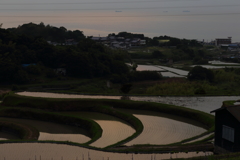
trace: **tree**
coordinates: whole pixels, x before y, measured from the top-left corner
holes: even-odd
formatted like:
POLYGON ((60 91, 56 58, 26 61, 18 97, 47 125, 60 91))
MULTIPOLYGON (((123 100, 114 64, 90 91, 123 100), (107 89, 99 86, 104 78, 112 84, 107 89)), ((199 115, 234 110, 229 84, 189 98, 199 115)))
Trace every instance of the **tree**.
POLYGON ((163 58, 164 56, 161 51, 157 50, 155 50, 154 52, 153 50, 152 57, 155 58, 163 58))
POLYGON ((195 66, 188 74, 187 78, 191 81, 196 80, 206 80, 210 82, 213 82, 214 80, 214 73, 209 69, 199 66, 195 66))

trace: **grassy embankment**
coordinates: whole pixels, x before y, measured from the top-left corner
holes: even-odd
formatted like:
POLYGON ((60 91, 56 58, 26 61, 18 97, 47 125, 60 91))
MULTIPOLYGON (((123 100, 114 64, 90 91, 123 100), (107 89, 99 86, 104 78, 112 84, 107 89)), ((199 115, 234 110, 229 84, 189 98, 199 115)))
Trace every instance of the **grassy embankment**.
POLYGON ((32 126, 27 125, 25 124, 9 122, 5 120, 1 120, 0 118, 0 131, 10 132, 15 134, 16 135, 21 139, 28 140, 37 140, 39 136, 39 133, 37 129, 32 126))
MULTIPOLYGON (((123 108, 141 110, 147 110, 171 114, 188 118, 199 122, 203 124, 208 131, 200 136, 213 132, 214 128, 214 118, 212 115, 202 112, 186 108, 171 105, 155 103, 130 101, 112 100, 98 99, 100 100, 86 99, 60 99, 42 98, 26 97, 12 94, 4 98, 3 105, 6 106, 15 106, 14 110, 18 110, 21 108, 29 108, 33 109, 37 109, 41 112, 39 109, 46 111, 51 112, 51 114, 56 113, 60 116, 61 112, 68 111, 87 111, 98 112, 111 115, 119 118, 129 123, 137 131, 133 135, 122 141, 107 147, 108 150, 112 150, 112 146, 115 148, 114 151, 129 152, 162 152, 172 151, 172 148, 166 150, 163 146, 159 147, 154 146, 153 150, 151 145, 139 146, 134 146, 134 148, 117 147, 117 149, 115 147, 121 145, 132 139, 137 136, 142 132, 143 127, 141 122, 135 117, 125 113, 119 112, 116 108, 123 108)), ((183 141, 183 142, 190 141, 195 138, 198 138, 199 136, 194 137, 194 138, 183 141)), ((181 142, 177 144, 173 144, 170 146, 177 145, 182 146, 181 142)), ((189 152, 192 147, 188 147, 189 152)), ((50 114, 49 112, 45 114, 50 114)), ((60 121, 63 123, 65 121, 60 121)), ((178 150, 182 149, 180 147, 178 150)))
MULTIPOLYGON (((23 105, 22 107, 11 107, 7 107, 3 106, 4 102, 1 105, 0 112, 0 116, 3 117, 17 118, 30 119, 46 121, 54 122, 64 124, 75 126, 82 128, 88 131, 88 135, 85 135, 91 138, 90 142, 85 143, 87 144, 91 143, 95 141, 100 137, 101 137, 102 131, 101 127, 95 122, 92 120, 82 118, 78 117, 62 115, 56 112, 46 111, 33 108, 28 108, 28 105, 26 101, 26 105, 25 107, 23 102, 22 106, 23 105)), ((10 129, 21 135, 21 137, 26 137, 31 131, 30 132, 31 127, 25 127, 25 130, 19 130, 19 125, 17 124, 10 129)), ((39 132, 34 132, 34 137, 39 136, 39 132)), ((44 103, 41 103, 41 99, 38 103, 41 107, 42 104, 44 107, 44 103)), ((6 94, 4 100, 9 98, 8 96, 12 94, 8 94, 7 96, 6 94)), ((10 98, 10 101, 13 100, 13 101, 15 100, 10 98)), ((25 138, 22 139, 26 140, 25 138)))

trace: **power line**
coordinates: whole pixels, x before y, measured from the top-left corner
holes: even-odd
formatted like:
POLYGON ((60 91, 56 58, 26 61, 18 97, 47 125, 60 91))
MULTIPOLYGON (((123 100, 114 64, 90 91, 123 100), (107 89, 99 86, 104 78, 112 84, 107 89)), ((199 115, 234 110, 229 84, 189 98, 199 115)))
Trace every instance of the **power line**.
POLYGON ((139 1, 133 0, 135 1, 119 1, 115 2, 111 1, 96 2, 66 2, 68 3, 64 2, 57 2, 59 3, 54 2, 50 2, 36 3, 0 3, 0 5, 61 5, 78 4, 97 4, 114 3, 144 3, 161 2, 171 2, 178 1, 176 2, 183 1, 201 1, 199 0, 153 0, 145 1, 147 0, 139 1))
POLYGON ((231 15, 239 15, 240 13, 240 12, 236 12, 234 13, 214 13, 198 14, 188 14, 190 13, 186 14, 166 15, 158 15, 160 14, 152 15, 134 15, 118 16, 87 16, 89 15, 83 16, 14 16, 16 15, 8 16, 0 16, 0 17, 9 18, 28 17, 39 18, 66 18, 70 17, 79 18, 126 18, 143 17, 180 17, 197 16, 214 16, 231 15))
MULTIPOLYGON (((25 8, 18 9, 14 8, 13 10, 18 11, 24 10, 25 11, 42 11, 40 10, 46 11, 51 10, 49 11, 58 10, 73 10, 71 11, 80 10, 138 10, 149 9, 147 10, 154 9, 169 9, 192 8, 211 8, 228 7, 239 7, 240 5, 240 4, 236 4, 234 5, 209 5, 193 6, 183 6, 167 7, 142 7, 138 8, 132 7, 126 8, 128 7, 120 8, 97 8, 93 9, 89 8, 82 8, 82 9, 80 8, 76 9, 72 8, 74 9, 69 8, 65 9, 63 8, 55 9, 57 8, 51 9, 43 9, 39 8, 33 9, 28 9, 30 8, 24 9, 25 8)), ((4 8, 2 9, 0 10, 9 10, 11 9, 4 8)))

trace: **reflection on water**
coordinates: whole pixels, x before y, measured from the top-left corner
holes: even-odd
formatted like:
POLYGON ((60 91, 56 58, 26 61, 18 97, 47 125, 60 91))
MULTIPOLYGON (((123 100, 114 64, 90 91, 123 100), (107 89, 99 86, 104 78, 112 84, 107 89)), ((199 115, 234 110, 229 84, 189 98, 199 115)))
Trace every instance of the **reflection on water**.
POLYGON ((182 158, 187 158, 197 156, 203 156, 213 154, 209 152, 198 152, 200 153, 192 152, 185 153, 169 154, 134 154, 114 153, 97 151, 83 148, 74 146, 56 144, 28 143, 18 143, 16 144, 1 144, 0 147, 0 159, 12 160, 35 159, 52 160, 50 159, 59 160, 69 160, 82 159, 101 160, 105 159, 114 160, 130 160, 134 159, 139 160, 149 160, 154 159, 159 160, 159 159, 182 158))
POLYGON ((167 71, 165 70, 155 66, 149 65, 138 65, 137 70, 138 71, 167 71))
POLYGON ((129 137, 135 133, 135 130, 125 122, 115 117, 104 114, 91 112, 77 112, 73 113, 66 113, 77 116, 84 117, 91 119, 92 119, 101 126, 102 130, 103 130, 102 137, 98 139, 98 140, 91 144, 91 146, 100 147, 105 147, 116 143, 129 137))
POLYGON ((206 131, 200 123, 193 121, 189 119, 176 116, 172 115, 153 112, 147 111, 131 110, 121 109, 121 110, 132 114, 138 118, 143 123, 144 127, 144 129, 142 133, 136 138, 126 144, 128 146, 136 144, 157 144, 161 145, 173 143, 182 141, 182 140, 193 137, 205 132, 206 131))
POLYGON ((96 96, 88 95, 84 95, 68 94, 64 94, 54 93, 38 92, 20 92, 16 93, 16 94, 24 96, 36 97, 51 98, 72 98, 70 99, 79 98, 89 98, 94 99, 92 98, 97 99, 120 99, 120 96, 102 96, 100 95, 96 96))
POLYGON ((215 96, 203 97, 197 96, 191 97, 171 96, 173 97, 163 96, 141 96, 141 97, 134 96, 129 98, 131 98, 131 100, 140 101, 144 101, 162 103, 169 104, 178 106, 182 106, 184 107, 202 111, 208 113, 209 113, 214 110, 221 107, 223 101, 232 100, 236 100, 240 99, 240 96, 215 96))
MULTIPOLYGON (((130 99, 136 101, 145 101, 161 103, 170 104, 198 110, 210 113, 210 111, 214 110, 222 106, 222 102, 228 100, 236 100, 240 99, 240 96, 214 96, 206 97, 196 96, 190 97, 184 96, 186 97, 176 96, 170 96, 172 97, 166 96, 130 96, 130 99)), ((111 96, 91 95, 80 95, 64 94, 52 93, 32 92, 18 92, 17 94, 25 96, 38 97, 59 98, 82 98, 103 99, 120 99, 121 96, 111 96)))
POLYGON ((207 130, 197 127, 193 125, 191 125, 170 119, 161 117, 157 117, 144 115, 138 115, 134 114, 134 116, 135 116, 141 120, 144 126, 144 130, 143 131, 138 137, 126 144, 128 146, 136 144, 156 144, 161 145, 179 142, 185 139, 193 137, 203 133, 207 130))
POLYGON ((169 67, 163 66, 156 66, 158 67, 168 71, 171 72, 175 73, 179 75, 186 76, 188 75, 188 71, 183 70, 169 67))
POLYGON ((171 72, 161 72, 161 75, 164 77, 186 77, 184 76, 175 74, 171 72))
POLYGON ((87 134, 85 130, 75 127, 67 125, 58 124, 56 123, 48 122, 33 120, 22 119, 12 118, 0 118, 2 119, 14 122, 26 124, 35 127, 40 133, 38 141, 39 140, 47 140, 66 141, 70 141, 80 143, 84 143, 89 141, 91 139, 85 135, 87 135, 87 134))
MULTIPOLYGON (((94 151, 78 147, 62 145, 48 144, 37 144, 0 144, 0 159, 3 157, 9 157, 9 159, 19 159, 15 157, 21 157, 21 159, 33 159, 36 155, 48 158, 53 157, 56 159, 60 159, 62 157, 66 157, 70 159, 82 158, 83 155, 86 158, 89 152, 90 152, 92 159, 108 159, 106 158, 117 160, 127 160, 132 159, 132 154, 105 153, 105 152, 94 151), (29 154, 24 154, 26 149, 30 150, 29 154)), ((190 108, 200 110, 208 113, 213 110, 220 107, 222 105, 222 101, 229 100, 235 100, 240 99, 240 96, 232 96, 210 97, 172 97, 150 96, 132 96, 130 100, 141 101, 149 101, 154 102, 171 104, 190 108)), ((40 97, 63 98, 89 98, 120 99, 120 96, 92 96, 76 95, 72 95, 60 94, 29 92, 22 92, 17 94, 22 95, 40 97)), ((189 157, 205 155, 207 153, 197 153, 181 153, 172 155, 172 158, 179 158, 183 157, 185 158, 189 157)), ((151 159, 152 155, 148 154, 134 154, 135 159, 142 160, 151 159)), ((136 114, 139 118, 148 119, 149 123, 154 123, 158 120, 154 120, 153 116, 149 117, 143 114, 136 114)), ((155 154, 156 159, 167 159, 171 158, 170 154, 155 154)), ((174 127, 169 129, 174 134, 174 127)), ((161 130, 161 126, 159 126, 157 130, 161 130)), ((96 121, 100 120, 96 117, 96 121)), ((156 125, 160 125, 157 122, 156 125)), ((185 129, 188 130, 188 127, 185 129)), ((191 133, 191 131, 188 132, 191 133)), ((160 117, 155 117, 156 118, 160 117)))

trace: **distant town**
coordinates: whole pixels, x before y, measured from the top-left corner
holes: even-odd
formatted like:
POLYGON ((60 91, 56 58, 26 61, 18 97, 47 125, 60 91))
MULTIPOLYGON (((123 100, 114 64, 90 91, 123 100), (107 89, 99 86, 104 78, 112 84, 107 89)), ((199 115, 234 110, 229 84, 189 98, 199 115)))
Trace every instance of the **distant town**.
MULTIPOLYGON (((145 46, 147 43, 145 39, 137 38, 126 38, 117 36, 97 37, 90 36, 89 38, 92 40, 105 45, 106 46, 113 48, 120 49, 129 49, 132 47, 141 46, 145 46)), ((207 45, 217 46, 223 49, 226 49, 232 51, 240 51, 240 42, 238 42, 232 43, 232 37, 228 37, 226 38, 216 38, 215 40, 208 42, 202 41, 198 41, 200 44, 207 45)), ((61 43, 48 41, 49 44, 56 45, 76 45, 79 43, 73 39, 68 39, 63 43, 61 43)))

